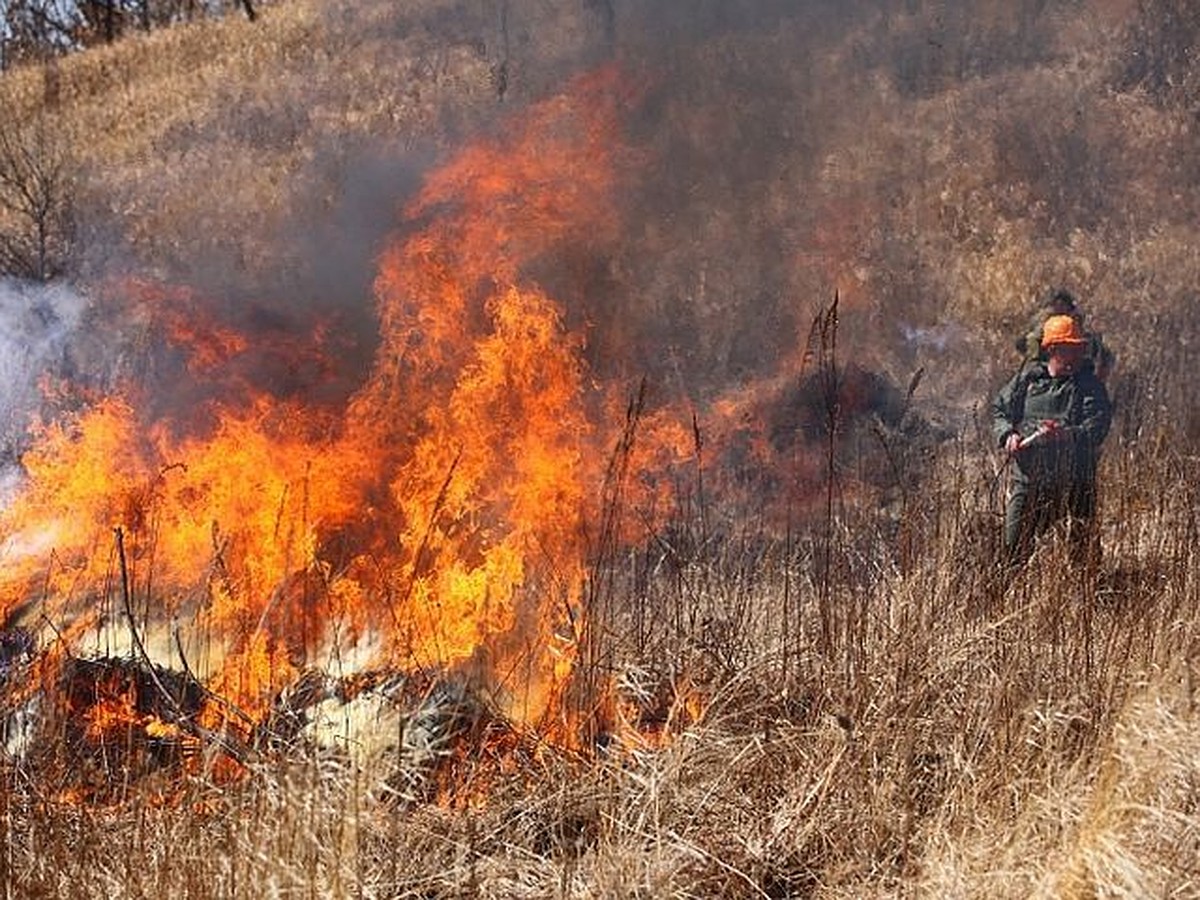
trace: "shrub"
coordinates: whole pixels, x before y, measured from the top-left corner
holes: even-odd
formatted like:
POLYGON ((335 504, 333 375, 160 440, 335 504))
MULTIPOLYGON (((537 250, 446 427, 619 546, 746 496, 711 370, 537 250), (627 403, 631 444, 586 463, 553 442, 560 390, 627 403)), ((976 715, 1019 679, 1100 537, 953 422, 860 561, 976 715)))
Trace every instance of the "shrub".
POLYGON ((0 130, 0 273, 44 281, 62 272, 70 259, 73 241, 73 198, 76 178, 72 161, 65 141, 43 117, 21 127, 0 130))

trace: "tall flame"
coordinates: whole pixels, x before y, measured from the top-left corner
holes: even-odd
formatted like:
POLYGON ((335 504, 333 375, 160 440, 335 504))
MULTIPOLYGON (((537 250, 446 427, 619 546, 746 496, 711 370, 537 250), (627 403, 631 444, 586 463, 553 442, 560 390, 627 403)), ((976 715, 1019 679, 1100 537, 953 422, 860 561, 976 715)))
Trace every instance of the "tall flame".
MULTIPOLYGON (((582 79, 502 133, 466 149, 430 176, 380 260, 375 287, 382 341, 372 374, 339 417, 252 389, 240 378, 209 392, 202 408, 152 416, 151 385, 128 383, 38 428, 33 448, 23 456, 26 486, 0 515, 4 562, 0 609, 9 618, 34 600, 45 599, 50 620, 117 594, 151 619, 190 616, 209 634, 217 664, 212 688, 251 715, 263 715, 273 695, 303 667, 364 650, 364 664, 435 667, 470 664, 485 675, 515 715, 532 719, 542 716, 564 674, 556 627, 578 600, 584 567, 582 528, 599 476, 603 437, 589 421, 582 338, 567 327, 562 309, 528 274, 565 242, 597 239, 618 227, 611 198, 620 163, 619 115, 629 91, 615 71, 604 71, 582 79)), ((255 352, 254 338, 220 326, 195 325, 178 310, 196 306, 189 292, 130 281, 127 294, 185 354, 187 377, 219 384, 239 355, 255 352)))

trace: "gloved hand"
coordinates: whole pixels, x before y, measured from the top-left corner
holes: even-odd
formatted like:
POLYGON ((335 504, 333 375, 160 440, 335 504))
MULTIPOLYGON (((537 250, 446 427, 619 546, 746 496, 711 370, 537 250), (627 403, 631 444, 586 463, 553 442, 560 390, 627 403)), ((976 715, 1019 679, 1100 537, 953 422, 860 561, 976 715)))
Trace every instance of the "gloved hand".
POLYGON ((1056 442, 1065 439, 1069 434, 1061 423, 1056 420, 1046 419, 1041 421, 1039 430, 1043 432, 1043 436, 1041 439, 1047 442, 1056 442))

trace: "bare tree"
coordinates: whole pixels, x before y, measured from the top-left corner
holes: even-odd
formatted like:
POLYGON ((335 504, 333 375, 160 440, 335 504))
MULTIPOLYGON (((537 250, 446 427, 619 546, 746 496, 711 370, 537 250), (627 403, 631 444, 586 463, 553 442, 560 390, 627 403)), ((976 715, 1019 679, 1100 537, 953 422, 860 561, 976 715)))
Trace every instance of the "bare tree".
POLYGON ((0 0, 0 40, 3 44, 3 62, 5 68, 18 63, 43 60, 80 47, 78 31, 81 20, 77 6, 67 0, 0 0))
POLYGON ((22 62, 41 61, 103 43, 112 43, 136 28, 145 31, 203 17, 221 17, 231 9, 241 10, 252 22, 258 18, 261 4, 250 0, 0 0, 0 70, 22 62))
POLYGON ((40 117, 23 127, 0 129, 0 272, 32 279, 47 280, 63 271, 71 252, 73 232, 74 169, 64 141, 40 117))

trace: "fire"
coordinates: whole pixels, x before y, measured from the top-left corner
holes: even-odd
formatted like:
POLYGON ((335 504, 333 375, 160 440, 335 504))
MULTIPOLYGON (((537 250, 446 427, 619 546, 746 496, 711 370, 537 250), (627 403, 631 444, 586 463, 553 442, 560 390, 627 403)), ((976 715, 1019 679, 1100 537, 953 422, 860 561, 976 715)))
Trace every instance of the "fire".
POLYGON ((246 336, 231 328, 220 325, 204 314, 204 301, 193 291, 181 285, 164 286, 141 279, 127 279, 117 289, 140 308, 152 308, 161 325, 164 335, 171 345, 185 350, 187 355, 187 368, 190 374, 200 376, 214 371, 250 348, 250 341, 246 336))
MULTIPOLYGON (((214 732, 230 726, 244 739, 271 714, 273 701, 304 672, 337 662, 351 670, 469 673, 510 720, 572 740, 564 702, 584 621, 589 529, 602 519, 613 452, 627 456, 622 497, 640 512, 615 527, 619 539, 638 539, 677 506, 681 470, 703 474, 736 447, 743 467, 779 468, 782 455, 756 426, 762 383, 744 386, 696 412, 661 404, 638 421, 635 441, 621 438, 623 388, 597 385, 585 363, 584 332, 533 275, 564 246, 612 238, 621 228, 615 197, 625 168, 636 159, 621 137, 622 113, 637 93, 613 68, 577 80, 564 94, 532 108, 495 135, 466 148, 429 176, 379 259, 374 291, 381 341, 370 374, 340 410, 253 383, 247 359, 264 350, 252 335, 216 320, 192 290, 133 279, 106 287, 123 310, 160 339, 182 382, 171 392, 127 376, 106 392, 69 392, 61 414, 37 427, 24 458, 25 487, 0 514, 5 566, 0 581, 0 611, 8 621, 40 597, 50 621, 130 621, 130 631, 183 620, 204 637, 205 657, 197 660, 211 701, 189 721, 214 732)), ((589 701, 623 736, 640 729, 652 745, 703 716, 703 696, 685 686, 648 710, 622 707, 612 685, 602 685, 589 701)), ((135 708, 133 699, 117 691, 88 708, 87 735, 100 737, 118 722, 133 722, 151 738, 179 737, 179 726, 135 708)), ((293 347, 319 373, 333 366, 326 352, 328 322, 293 347)))
MULTIPOLYGON (((487 681, 505 712, 532 724, 547 714, 571 666, 562 624, 578 605, 585 565, 583 527, 602 472, 605 436, 590 420, 582 337, 565 322, 563 310, 526 273, 565 242, 614 232, 618 222, 612 199, 621 159, 620 113, 631 92, 614 70, 587 77, 495 137, 467 148, 433 174, 404 213, 403 229, 380 257, 375 289, 382 340, 373 372, 341 415, 253 387, 240 375, 240 360, 255 352, 254 337, 205 317, 201 299, 186 289, 136 280, 107 288, 165 340, 201 402, 163 415, 152 385, 128 381, 39 427, 24 458, 25 488, 0 515, 6 558, 0 610, 12 614, 37 594, 86 606, 99 594, 148 611, 150 620, 189 616, 212 640, 216 670, 207 687, 256 720, 301 669, 352 647, 365 648, 371 666, 434 668, 468 665, 487 681)), ((130 712, 111 700, 92 709, 95 727, 130 712)))
MULTIPOLYGON (((413 712, 382 688, 396 672, 415 681, 466 681, 495 717, 465 713, 444 736, 415 766, 428 795, 443 803, 477 803, 517 765, 535 768, 540 747, 658 749, 707 719, 713 697, 686 672, 625 684, 607 639, 602 578, 589 579, 591 563, 624 542, 643 542, 681 509, 680 565, 689 552, 686 516, 705 517, 708 498, 744 497, 764 522, 779 506, 792 515, 795 485, 824 483, 826 455, 797 453, 789 432, 820 425, 820 390, 792 390, 807 362, 803 339, 778 373, 712 397, 658 396, 644 408, 622 384, 602 384, 587 364, 586 328, 544 282, 564 250, 619 236, 621 179, 636 156, 624 143, 620 124, 635 91, 612 69, 586 77, 460 152, 428 177, 377 259, 373 296, 380 331, 377 356, 340 408, 270 382, 254 359, 279 354, 320 378, 335 370, 329 321, 285 340, 221 320, 209 299, 183 287, 131 278, 104 286, 112 303, 146 334, 150 366, 119 370, 110 384, 64 385, 22 459, 24 486, 0 512, 0 612, 5 622, 40 623, 64 646, 82 642, 83 631, 120 628, 132 633, 127 651, 144 657, 105 686, 82 690, 61 710, 86 759, 139 754, 135 771, 205 765, 204 778, 235 778, 256 753, 297 738, 319 703, 283 702, 314 673, 371 674, 380 689, 362 709, 392 708, 392 760, 400 758, 406 735, 433 741, 442 719, 431 688, 413 712), (171 691, 137 678, 154 660, 187 674, 171 691), (182 687, 194 692, 186 711, 172 706, 182 687), (200 639, 180 640, 180 623, 200 639), (777 479, 765 492, 759 472, 777 479)), ((841 258, 854 232, 833 229, 819 248, 823 259, 841 258)), ((47 685, 68 661, 68 650, 39 666, 47 685)), ((318 699, 332 707, 352 698, 325 686, 318 699)), ((846 407, 870 403, 846 395, 846 407)))
POLYGON ((553 574, 563 583, 575 584, 580 574, 579 528, 586 492, 584 460, 589 427, 580 410, 580 372, 573 346, 562 340, 555 311, 545 296, 510 288, 488 304, 495 331, 481 340, 447 399, 446 408, 430 410, 427 433, 417 442, 411 460, 392 482, 392 492, 406 527, 400 545, 418 548, 410 563, 412 620, 428 622, 414 651, 418 659, 458 660, 468 657, 487 635, 507 633, 515 624, 514 596, 531 573, 529 560, 543 554, 561 568, 553 574))
POLYGON ((383 342, 373 376, 351 405, 347 434, 390 449, 389 499, 399 531, 399 551, 390 572, 395 628, 389 639, 394 654, 422 665, 471 660, 481 654, 493 674, 519 668, 526 673, 517 685, 502 677, 497 685, 520 718, 534 720, 543 715, 563 674, 562 656, 549 653, 556 622, 577 602, 584 565, 583 526, 599 475, 601 436, 587 419, 582 339, 568 329, 558 304, 521 273, 567 240, 592 239, 618 227, 612 200, 620 153, 619 113, 630 92, 611 69, 579 81, 572 91, 533 110, 512 133, 471 147, 434 174, 404 213, 410 222, 430 221, 418 234, 397 241, 382 255, 376 286, 383 342))

